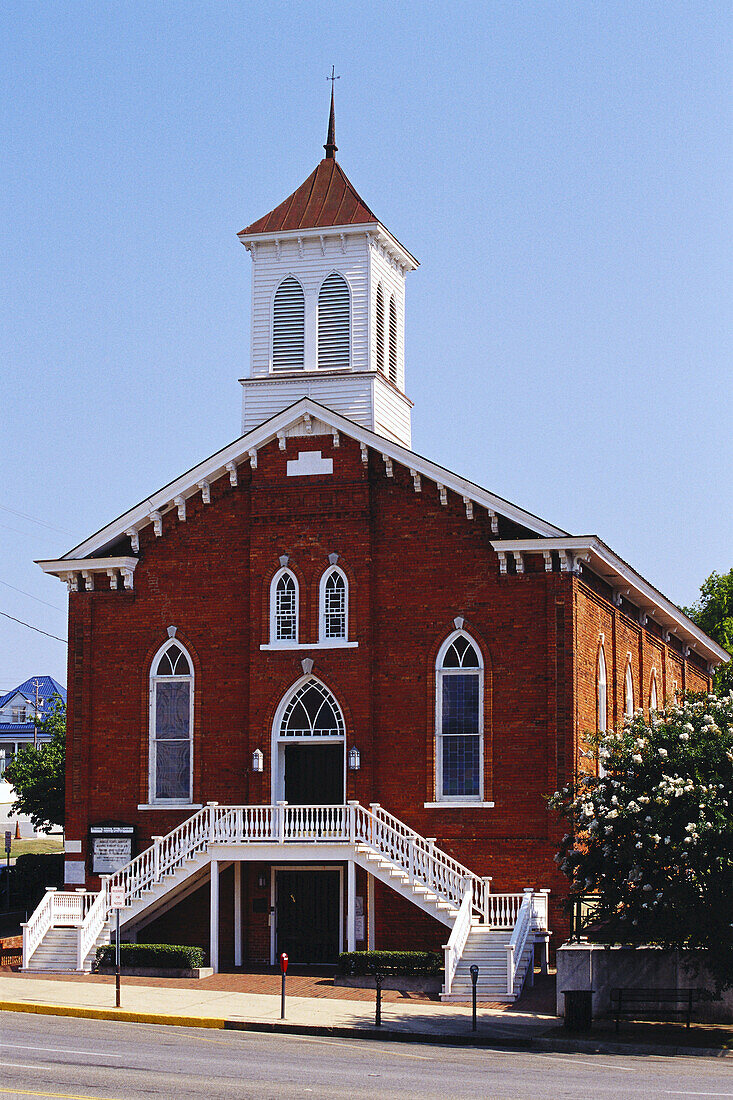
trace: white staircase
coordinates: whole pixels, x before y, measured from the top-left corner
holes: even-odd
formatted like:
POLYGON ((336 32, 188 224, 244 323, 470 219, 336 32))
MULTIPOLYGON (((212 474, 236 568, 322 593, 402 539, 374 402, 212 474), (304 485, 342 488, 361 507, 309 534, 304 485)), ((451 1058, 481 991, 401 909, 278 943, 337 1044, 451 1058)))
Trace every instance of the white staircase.
POLYGON ((471 998, 469 966, 474 962, 480 967, 479 987, 481 1000, 513 1000, 531 969, 535 939, 547 940, 547 891, 492 895, 490 884, 375 804, 368 809, 353 801, 345 805, 293 806, 281 802, 273 806, 220 806, 212 802, 155 843, 112 876, 104 876, 100 893, 49 891, 23 929, 23 969, 88 970, 98 942, 108 942, 109 892, 112 886, 122 887, 125 904, 120 913, 121 928, 140 927, 180 902, 208 879, 213 859, 221 865, 234 861, 352 861, 452 930, 445 946, 444 1000, 471 998))

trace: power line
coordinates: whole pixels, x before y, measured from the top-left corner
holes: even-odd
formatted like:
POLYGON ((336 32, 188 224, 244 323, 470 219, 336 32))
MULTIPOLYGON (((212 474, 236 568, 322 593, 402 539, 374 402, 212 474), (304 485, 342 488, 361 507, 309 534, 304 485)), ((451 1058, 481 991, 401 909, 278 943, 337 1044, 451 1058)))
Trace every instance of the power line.
POLYGON ((27 520, 40 526, 45 527, 53 531, 71 536, 73 534, 67 530, 47 523, 47 522, 39 520, 28 514, 13 509, 0 504, 0 509, 27 520))
POLYGON ((55 609, 61 613, 65 613, 64 610, 56 605, 49 603, 6 582, 0 579, 0 584, 28 597, 50 608, 55 609))
POLYGON ((50 638, 61 641, 65 644, 69 644, 67 640, 55 635, 51 634, 12 616, 0 610, 0 615, 1 615, 15 622, 50 638))

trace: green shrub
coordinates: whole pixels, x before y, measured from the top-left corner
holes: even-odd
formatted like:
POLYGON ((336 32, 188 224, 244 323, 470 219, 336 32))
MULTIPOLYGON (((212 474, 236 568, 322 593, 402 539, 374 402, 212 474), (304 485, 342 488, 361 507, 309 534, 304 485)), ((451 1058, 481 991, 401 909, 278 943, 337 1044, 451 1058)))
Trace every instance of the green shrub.
POLYGON ((439 954, 426 951, 366 951, 344 952, 339 955, 339 969, 342 974, 350 976, 365 975, 372 975, 377 971, 394 976, 427 975, 436 975, 442 970, 442 960, 439 954))
POLYGON ((64 880, 64 853, 47 854, 27 853, 18 856, 15 865, 11 870, 11 888, 15 904, 18 908, 27 910, 30 916, 43 897, 47 886, 63 888, 64 880))
MULTIPOLYGON (((157 944, 131 944, 121 943, 120 948, 121 967, 140 968, 192 969, 203 966, 205 957, 203 948, 196 946, 157 944)), ((114 944, 97 947, 94 968, 107 967, 114 967, 116 963, 114 944)))

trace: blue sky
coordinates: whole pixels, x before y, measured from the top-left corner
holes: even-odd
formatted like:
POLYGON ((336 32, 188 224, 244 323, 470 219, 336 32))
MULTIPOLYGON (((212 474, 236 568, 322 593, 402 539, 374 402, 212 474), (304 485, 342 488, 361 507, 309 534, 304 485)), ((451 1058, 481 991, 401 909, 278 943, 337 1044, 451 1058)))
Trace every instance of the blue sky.
MULTIPOLYGON (((32 559, 56 556, 240 433, 240 386, 248 365, 250 261, 235 232, 288 196, 320 160, 326 130, 330 65, 337 65, 337 156, 353 183, 383 222, 422 262, 407 284, 407 391, 414 402, 413 445, 420 452, 576 534, 596 533, 676 602, 690 603, 709 572, 733 566, 733 491, 731 487, 731 9, 728 3, 363 3, 77 3, 6 3, 0 17, 0 107, 5 150, 0 167, 0 357, 4 382, 2 483, 0 487, 0 611, 65 638, 66 587, 42 575, 32 559)), ((65 645, 0 617, 0 690, 42 672, 66 682, 65 645)))

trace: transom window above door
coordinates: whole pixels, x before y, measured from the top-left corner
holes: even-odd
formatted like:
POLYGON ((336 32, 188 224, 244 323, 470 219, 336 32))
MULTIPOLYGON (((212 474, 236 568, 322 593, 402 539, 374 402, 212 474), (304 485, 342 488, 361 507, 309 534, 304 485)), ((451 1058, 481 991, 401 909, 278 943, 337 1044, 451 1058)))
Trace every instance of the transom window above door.
POLYGON ((345 733, 344 719, 338 704, 329 690, 317 680, 311 679, 302 684, 293 694, 284 711, 279 732, 281 738, 297 738, 344 737, 345 733))

